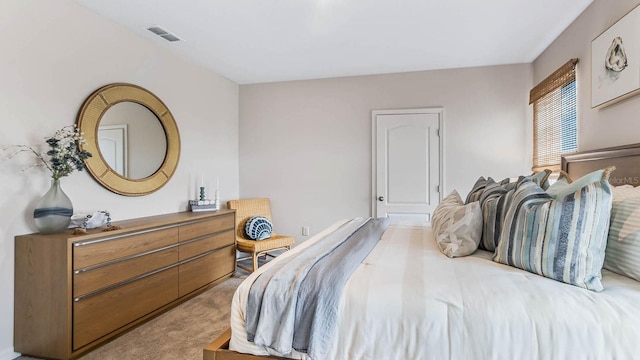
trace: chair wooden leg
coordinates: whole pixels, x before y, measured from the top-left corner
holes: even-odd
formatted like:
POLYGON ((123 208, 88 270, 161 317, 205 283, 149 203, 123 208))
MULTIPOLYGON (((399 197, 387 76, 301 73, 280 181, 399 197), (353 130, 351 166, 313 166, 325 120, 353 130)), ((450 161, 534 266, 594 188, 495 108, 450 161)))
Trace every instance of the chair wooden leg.
POLYGON ((252 255, 252 263, 253 261, 252 268, 252 272, 254 272, 258 267, 258 257, 256 253, 254 252, 252 255))

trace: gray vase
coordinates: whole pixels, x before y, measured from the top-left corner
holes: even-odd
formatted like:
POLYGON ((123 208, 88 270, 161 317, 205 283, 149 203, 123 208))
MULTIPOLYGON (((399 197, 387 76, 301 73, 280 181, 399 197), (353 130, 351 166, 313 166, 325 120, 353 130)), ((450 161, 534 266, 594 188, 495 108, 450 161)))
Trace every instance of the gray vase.
POLYGON ((39 232, 45 234, 58 233, 67 229, 70 223, 70 219, 73 213, 73 207, 71 201, 61 188, 59 180, 52 180, 51 187, 47 193, 39 200, 34 210, 34 220, 39 232))

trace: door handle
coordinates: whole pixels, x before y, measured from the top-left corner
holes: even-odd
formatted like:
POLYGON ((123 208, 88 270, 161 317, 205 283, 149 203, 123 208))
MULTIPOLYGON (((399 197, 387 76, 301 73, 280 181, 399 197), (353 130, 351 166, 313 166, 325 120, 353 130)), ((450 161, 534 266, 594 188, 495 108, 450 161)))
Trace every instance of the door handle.
POLYGON ((378 200, 382 202, 383 200, 384 202, 384 197, 383 196, 379 196, 378 199, 378 200))

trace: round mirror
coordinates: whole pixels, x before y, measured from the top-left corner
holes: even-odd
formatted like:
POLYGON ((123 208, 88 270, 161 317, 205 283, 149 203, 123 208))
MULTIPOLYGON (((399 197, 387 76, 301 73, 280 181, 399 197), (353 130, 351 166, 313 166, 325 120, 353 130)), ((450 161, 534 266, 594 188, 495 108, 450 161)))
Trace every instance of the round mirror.
POLYGON ((88 170, 96 180, 108 189, 121 195, 134 196, 144 195, 157 190, 169 180, 176 169, 180 150, 180 142, 178 130, 174 118, 162 101, 146 89, 130 84, 111 84, 97 90, 84 102, 78 117, 78 127, 83 133, 87 143, 81 146, 94 155, 86 161, 88 170))
POLYGON ((164 130, 161 123, 153 112, 138 103, 130 102, 121 102, 114 105, 105 112, 100 121, 98 128, 98 139, 99 151, 108 165, 116 172, 124 177, 132 179, 142 179, 150 176, 159 169, 166 155, 166 140, 164 130))

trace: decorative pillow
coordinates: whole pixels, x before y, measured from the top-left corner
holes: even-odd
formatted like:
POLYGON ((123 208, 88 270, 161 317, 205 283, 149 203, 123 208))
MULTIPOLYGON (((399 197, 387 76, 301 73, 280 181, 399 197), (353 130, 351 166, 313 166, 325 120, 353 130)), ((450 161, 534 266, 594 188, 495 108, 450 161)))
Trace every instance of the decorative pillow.
POLYGON ((478 201, 465 205, 458 193, 455 190, 446 197, 435 209, 432 217, 432 225, 435 239, 441 251, 450 258, 470 255, 477 249, 481 234, 482 228, 482 215, 478 201))
POLYGON ((479 200, 483 216, 483 228, 482 239, 479 248, 490 251, 494 251, 498 243, 505 216, 511 204, 511 200, 517 183, 521 182, 526 179, 532 180, 539 185, 544 184, 551 172, 549 169, 544 171, 536 172, 528 176, 519 176, 517 182, 510 182, 509 178, 505 179, 499 183, 492 182, 488 182, 481 195, 479 200))
POLYGON ((475 201, 478 201, 487 184, 489 180, 493 181, 494 180, 490 178, 488 179, 483 178, 485 177, 480 177, 475 183, 472 188, 470 192, 468 194, 465 201, 465 205, 471 203, 475 201))
POLYGON ((547 182, 544 187, 543 185, 542 188, 546 191, 547 191, 553 186, 556 188, 566 186, 570 184, 572 182, 570 178, 564 177, 563 178, 561 174, 560 176, 553 184, 549 184, 549 182, 547 182))
POLYGON ((547 189, 550 185, 549 181, 548 180, 550 176, 552 173, 552 171, 548 169, 544 169, 544 170, 537 172, 535 172, 529 176, 531 178, 539 185, 544 189, 547 189))
MULTIPOLYGON (((496 182, 489 176, 486 180, 484 177, 480 177, 473 186, 471 190, 467 195, 465 203, 468 204, 474 201, 479 201, 481 196, 487 185, 496 182)), ((552 172, 546 169, 539 172, 535 172, 527 177, 534 179, 533 180, 537 183, 540 184, 548 183, 548 179, 551 173, 552 172)), ((511 182, 509 178, 506 178, 499 183, 501 185, 505 185, 511 182)), ((524 176, 519 176, 517 180, 521 180, 524 176)))
POLYGON ((614 186, 612 187, 613 193, 613 202, 624 200, 628 198, 640 197, 640 187, 634 187, 633 185, 625 184, 627 185, 614 186))
POLYGON ((553 195, 545 191, 533 181, 526 179, 518 184, 513 195, 512 204, 505 217, 505 223, 510 225, 502 228, 498 245, 494 255, 494 261, 513 266, 560 281, 595 291, 602 291, 601 276, 612 204, 611 186, 607 180, 610 172, 599 170, 567 185, 557 186, 553 195))
POLYGON ((494 251, 499 239, 500 232, 502 227, 505 215, 511 203, 511 199, 516 182, 507 182, 503 181, 499 183, 491 182, 487 184, 479 199, 480 207, 482 211, 483 223, 482 237, 479 246, 483 250, 494 251))
MULTIPOLYGON (((486 179, 484 177, 480 177, 476 182, 470 192, 469 192, 465 201, 465 205, 475 201, 479 201, 480 198, 487 185, 495 183, 495 181, 491 176, 486 179)), ((508 183, 510 179, 506 178, 499 183, 501 184, 508 183)))
POLYGON ((639 281, 640 281, 640 187, 636 188, 629 185, 613 187, 613 204, 612 208, 610 229, 605 253, 604 268, 639 281))
POLYGON ((586 185, 595 182, 603 180, 601 179, 607 180, 615 168, 614 166, 603 169, 597 170, 587 174, 574 181, 567 175, 559 179, 546 190, 547 193, 554 197, 561 197, 567 194, 572 193, 582 188, 586 185))
POLYGON ((245 234, 248 239, 255 240, 263 240, 271 237, 272 229, 272 225, 271 221, 267 218, 262 216, 253 216, 246 221, 245 228, 245 234))

